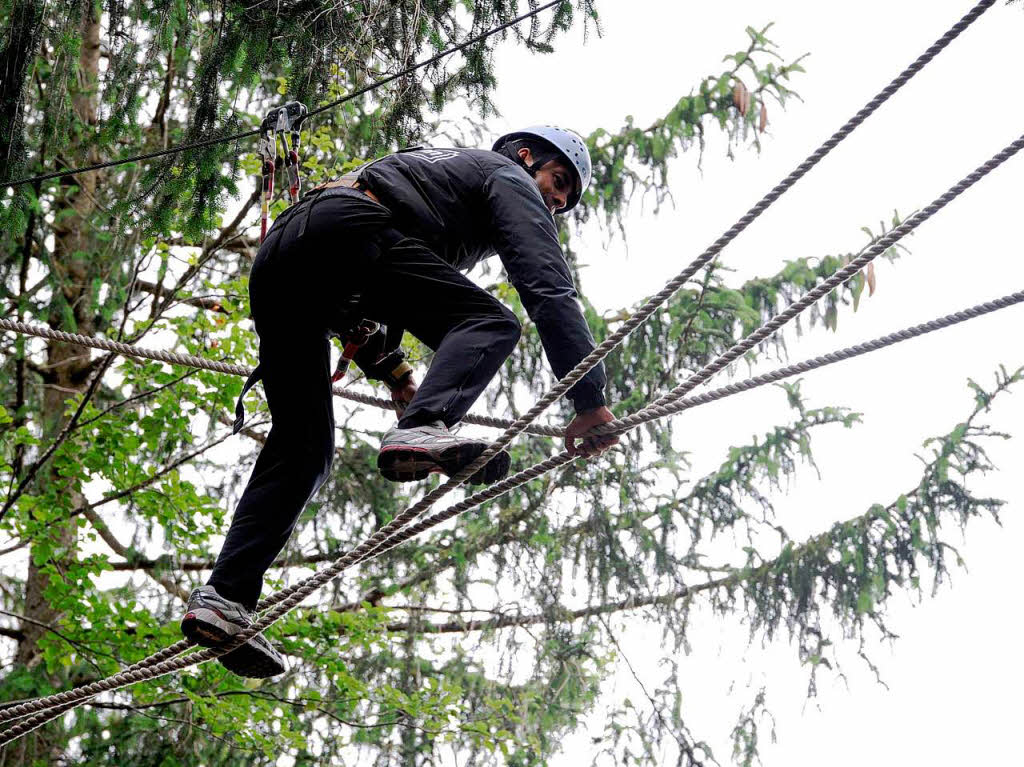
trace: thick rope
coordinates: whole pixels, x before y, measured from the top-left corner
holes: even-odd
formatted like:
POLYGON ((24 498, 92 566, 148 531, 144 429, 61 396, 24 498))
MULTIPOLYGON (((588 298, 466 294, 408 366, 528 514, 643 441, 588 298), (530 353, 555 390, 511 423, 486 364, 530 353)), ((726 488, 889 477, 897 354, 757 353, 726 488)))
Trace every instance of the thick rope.
MULTIPOLYGON (((138 672, 129 670, 84 687, 29 702, 0 713, 0 722, 75 700, 84 700, 102 691, 161 676, 192 664, 206 661, 229 651, 263 630, 307 596, 361 557, 374 555, 381 544, 448 492, 471 476, 505 446, 548 406, 567 391, 678 289, 766 209, 805 174, 986 10, 993 4, 995 0, 982 0, 785 179, 771 191, 683 272, 652 298, 615 333, 599 345, 477 459, 415 504, 401 513, 356 548, 328 567, 300 583, 273 596, 266 602, 275 606, 228 645, 191 654, 188 659, 167 661, 138 672)), ((0 745, 18 736, 4 733, 0 738, 0 745)))
MULTIPOLYGON (((553 0, 546 4, 535 8, 511 20, 470 38, 459 44, 395 73, 356 90, 345 96, 309 112, 306 119, 337 107, 345 103, 430 65, 452 54, 465 49, 563 2, 566 0, 553 0)), ((69 170, 57 171, 11 181, 3 181, 0 187, 11 187, 99 170, 124 164, 144 161, 185 151, 240 140, 258 135, 260 129, 254 129, 227 136, 202 140, 152 152, 69 170)))
MULTIPOLYGON (((82 687, 25 703, 0 712, 0 721, 7 721, 57 705, 85 700, 101 692, 152 679, 222 655, 263 631, 338 574, 352 565, 369 559, 452 516, 496 497, 572 459, 564 452, 502 481, 454 506, 415 525, 396 524, 411 511, 408 509, 328 567, 267 599, 260 607, 270 609, 228 644, 191 653, 187 656, 155 663, 144 668, 132 668, 82 687)), ((837 285, 828 284, 838 276, 849 279, 874 257, 892 245, 1023 148, 1024 140, 1022 136, 955 185, 929 205, 807 295, 820 297, 837 285)), ((805 296, 767 324, 736 344, 690 379, 705 379, 722 368, 810 305, 805 296)), ((0 746, 22 733, 17 726, 0 734, 0 746)), ((964 319, 982 312, 977 307, 965 314, 964 319)), ((934 327, 944 327, 940 319, 934 327)), ((44 716, 33 719, 42 722, 44 716)))
MULTIPOLYGON (((819 356, 688 398, 675 400, 670 404, 660 408, 660 413, 641 422, 676 414, 690 408, 708 403, 790 377, 869 353, 1015 305, 1024 303, 1024 290, 987 302, 859 344, 819 356)), ((636 427, 626 425, 627 429, 636 427)))
MULTIPOLYGON (((1015 293, 868 341, 787 366, 689 398, 674 401, 664 412, 641 422, 655 420, 794 376, 869 353, 1003 309, 1024 303, 1024 291, 1015 293)), ((386 551, 431 528, 470 509, 483 504, 556 468, 572 461, 574 457, 566 451, 561 452, 477 493, 450 507, 403 529, 388 539, 381 548, 386 551)), ((625 426, 614 433, 629 431, 637 426, 625 426)))
MULTIPOLYGON (((674 414, 801 374, 857 357, 1007 308, 1024 302, 1024 290, 971 307, 868 341, 790 365, 689 398, 674 401, 664 414, 674 414)), ((382 553, 449 519, 495 498, 549 471, 572 461, 573 457, 564 451, 510 477, 436 514, 398 531, 381 544, 382 553)), ((69 701, 31 717, 0 734, 0 743, 8 742, 79 705, 82 701, 69 701)), ((189 646, 185 639, 136 664, 128 670, 138 669, 176 655, 189 646)))
MULTIPOLYGON (((73 701, 64 703, 42 711, 7 729, 0 733, 0 747, 62 715, 68 711, 82 704, 73 701)), ((149 665, 176 656, 193 645, 187 640, 183 639, 131 665, 126 671, 138 670, 149 665)))
POLYGON ((619 433, 641 424, 676 412, 669 405, 740 357, 832 290, 853 277, 875 258, 931 217, 972 185, 1024 148, 1024 134, 998 154, 978 168, 925 208, 909 218, 823 282, 685 381, 657 400, 636 413, 595 429, 596 433, 619 433))
MULTIPOLYGON (((106 351, 133 358, 145 359, 243 377, 248 377, 252 370, 239 365, 212 360, 194 355, 149 349, 97 337, 55 330, 44 326, 0 318, 0 329, 18 333, 106 351)), ((352 391, 336 385, 332 390, 336 396, 358 403, 396 412, 397 406, 390 400, 352 391)), ((471 424, 504 429, 512 425, 512 421, 486 416, 469 414, 462 421, 471 424)), ((557 437, 564 437, 564 429, 540 425, 532 425, 526 430, 535 435, 557 437)))
POLYGON ((472 476, 552 403, 563 395, 628 336, 637 327, 644 322, 700 269, 713 259, 722 249, 829 153, 844 139, 992 5, 995 0, 982 0, 963 17, 802 163, 737 221, 732 227, 658 293, 650 298, 621 327, 602 342, 474 461, 392 521, 405 523, 429 508, 437 500, 472 476))

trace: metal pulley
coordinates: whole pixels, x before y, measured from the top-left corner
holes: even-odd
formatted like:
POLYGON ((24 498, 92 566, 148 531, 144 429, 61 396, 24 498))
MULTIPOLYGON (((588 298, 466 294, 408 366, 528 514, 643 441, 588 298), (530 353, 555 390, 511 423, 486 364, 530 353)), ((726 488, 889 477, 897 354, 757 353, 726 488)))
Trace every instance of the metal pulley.
POLYGON ((261 242, 266 238, 270 204, 273 198, 275 172, 280 163, 282 156, 279 152, 279 138, 288 175, 288 194, 290 203, 297 202, 300 194, 299 159, 298 151, 300 143, 301 126, 308 113, 306 106, 299 102, 293 101, 269 111, 262 122, 259 131, 258 151, 262 159, 261 242))

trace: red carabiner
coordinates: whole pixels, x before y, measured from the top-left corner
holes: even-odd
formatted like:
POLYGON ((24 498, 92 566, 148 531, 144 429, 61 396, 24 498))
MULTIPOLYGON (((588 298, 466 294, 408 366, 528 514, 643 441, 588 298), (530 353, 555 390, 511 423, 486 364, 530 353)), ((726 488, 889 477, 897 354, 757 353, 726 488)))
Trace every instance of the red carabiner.
POLYGON ((298 146, 300 139, 300 127, 307 114, 307 108, 299 102, 290 102, 283 106, 272 109, 263 120, 260 127, 259 153, 262 160, 262 176, 261 231, 260 242, 264 242, 268 228, 269 211, 273 198, 275 172, 280 163, 281 156, 278 151, 278 133, 284 150, 284 162, 288 175, 288 193, 290 204, 299 200, 300 187, 298 146), (289 133, 292 139, 289 146, 289 133))
POLYGON ((262 173, 261 184, 262 188, 261 211, 261 230, 260 243, 264 241, 266 236, 270 204, 273 198, 274 182, 277 154, 277 147, 274 129, 265 121, 261 127, 259 145, 259 151, 262 161, 262 173))
POLYGON ((378 323, 367 320, 361 320, 358 325, 351 329, 345 334, 343 351, 332 377, 332 383, 336 383, 344 377, 348 370, 352 361, 359 349, 367 343, 370 337, 381 329, 378 323))

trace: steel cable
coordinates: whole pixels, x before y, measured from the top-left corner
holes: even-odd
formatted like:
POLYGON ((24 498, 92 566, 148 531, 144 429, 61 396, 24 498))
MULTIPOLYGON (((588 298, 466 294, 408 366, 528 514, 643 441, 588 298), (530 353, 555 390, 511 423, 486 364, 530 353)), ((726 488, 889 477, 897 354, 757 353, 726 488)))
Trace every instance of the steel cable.
MULTIPOLYGON (((392 82, 488 38, 565 1, 566 0, 553 0, 546 4, 533 9, 509 21, 488 30, 444 51, 404 69, 395 74, 387 76, 323 106, 308 112, 307 118, 335 108, 347 102, 392 82)), ((42 174, 13 181, 4 181, 0 186, 11 187, 94 171, 125 164, 143 161, 208 146, 240 140, 258 135, 259 128, 223 137, 210 138, 165 149, 73 169, 42 174)))
MULTIPOLYGON (((211 659, 231 650, 271 624, 323 584, 354 562, 376 554, 383 542, 428 508, 438 499, 470 477, 506 445, 549 405, 565 393, 688 280, 837 145, 986 10, 993 5, 995 0, 982 0, 969 12, 788 176, 742 217, 739 221, 661 291, 649 300, 617 331, 600 344, 477 459, 415 504, 401 513, 357 547, 330 566, 292 587, 270 597, 266 602, 274 607, 228 645, 199 651, 183 658, 161 662, 140 671, 127 670, 108 678, 77 689, 38 699, 0 712, 0 723, 74 700, 82 701, 100 692, 160 676, 211 659)), ((0 735, 0 746, 23 733, 15 726, 0 735)), ((498 483, 491 491, 506 483, 498 483)))

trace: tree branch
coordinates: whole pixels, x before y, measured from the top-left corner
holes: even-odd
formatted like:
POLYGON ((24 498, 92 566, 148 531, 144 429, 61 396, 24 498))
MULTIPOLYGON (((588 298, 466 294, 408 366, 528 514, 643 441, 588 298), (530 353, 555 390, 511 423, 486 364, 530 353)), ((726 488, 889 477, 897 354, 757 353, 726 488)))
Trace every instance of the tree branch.
MULTIPOLYGON (((71 638, 52 625, 24 615, 0 609, 0 614, 5 615, 42 628, 58 637, 81 653, 96 654, 111 659, 120 663, 121 659, 111 654, 94 650, 85 643, 71 638)), ((102 674, 102 669, 90 658, 83 654, 82 657, 98 672, 102 674)), ((24 639, 24 634, 17 630, 5 629, 0 632, 10 637, 17 633, 24 639)))
POLYGON ((663 594, 639 598, 631 597, 623 600, 571 610, 555 608, 548 612, 523 615, 507 615, 485 620, 454 620, 442 623, 419 622, 395 622, 387 624, 386 631, 394 633, 404 633, 410 631, 428 634, 465 633, 476 631, 483 631, 514 627, 521 627, 554 621, 565 622, 650 606, 670 604, 698 592, 723 585, 724 579, 691 587, 687 587, 663 594))
MULTIPOLYGON (((191 297, 180 299, 180 302, 203 309, 224 314, 229 314, 219 299, 206 297, 191 297)), ((159 298, 168 294, 168 289, 161 285, 151 282, 143 280, 137 280, 135 286, 136 290, 146 292, 159 298)))
MULTIPOLYGON (((825 531, 807 539, 798 546, 786 547, 778 556, 755 567, 733 568, 724 576, 691 586, 687 586, 662 594, 627 598, 622 600, 571 610, 555 607, 543 613, 506 615, 484 620, 452 620, 444 623, 414 622, 396 622, 388 624, 387 631, 397 633, 412 631, 428 634, 463 633, 533 625, 553 621, 569 622, 588 617, 601 616, 616 612, 669 604, 720 588, 728 588, 764 577, 781 566, 784 556, 787 563, 797 561, 806 553, 818 550, 830 542, 836 532, 851 528, 866 529, 879 520, 885 519, 901 505, 900 499, 884 507, 874 506, 865 513, 832 525, 825 531)), ((902 500, 920 492, 927 482, 928 470, 925 476, 911 491, 900 496, 902 500)), ((981 408, 966 421, 970 424, 981 408)), ((349 605, 341 605, 338 610, 350 609, 349 605)))
POLYGON ((8 493, 7 499, 0 511, 0 521, 2 519, 34 479, 38 472, 72 433, 87 404, 91 399, 97 388, 102 377, 116 355, 108 354, 100 370, 96 371, 75 412, 45 452, 29 468, 25 476, 14 491, 8 493))
MULTIPOLYGON (((130 550, 116 538, 99 515, 91 507, 83 507, 82 512, 100 536, 115 553, 126 558, 130 556, 130 550)), ((147 571, 148 576, 173 596, 177 597, 183 602, 187 602, 189 593, 175 582, 162 575, 147 571)))
POLYGON ((230 438, 232 434, 228 432, 199 448, 182 456, 164 467, 149 477, 130 487, 119 491, 90 504, 81 510, 94 509, 105 504, 125 497, 148 487, 167 474, 230 438))
POLYGON ((188 283, 220 248, 230 238, 234 235, 235 231, 248 214, 250 209, 259 198, 260 191, 258 187, 245 202, 234 219, 219 234, 211 243, 204 248, 200 258, 186 270, 154 313, 154 318, 159 317, 173 302, 177 293, 188 283))
POLYGON ((0 627, 0 635, 14 640, 20 643, 25 640, 25 634, 21 631, 16 629, 5 627, 0 627))
POLYGON ((113 411, 117 409, 133 403, 138 404, 143 400, 177 384, 187 378, 196 374, 198 370, 192 369, 177 377, 165 384, 143 391, 112 404, 92 418, 82 422, 78 426, 78 428, 83 428, 101 419, 113 411))
MULTIPOLYGON (((167 474, 223 442, 233 435, 229 432, 196 450, 183 456, 164 467, 152 475, 130 487, 119 491, 99 500, 73 510, 66 518, 71 519, 79 514, 84 514, 89 518, 89 512, 107 503, 115 501, 145 489, 167 474)), ((140 566, 134 566, 134 558, 122 563, 112 563, 115 570, 144 570, 166 565, 167 559, 152 560, 142 559, 140 566)), ((8 553, 28 543, 26 540, 21 540, 10 547, 1 551, 0 554, 8 553)), ((212 569, 212 562, 209 567, 183 568, 178 569, 212 569)), ((123 557, 128 555, 119 552, 123 557)), ((124 551, 130 551, 126 546, 124 551)))

